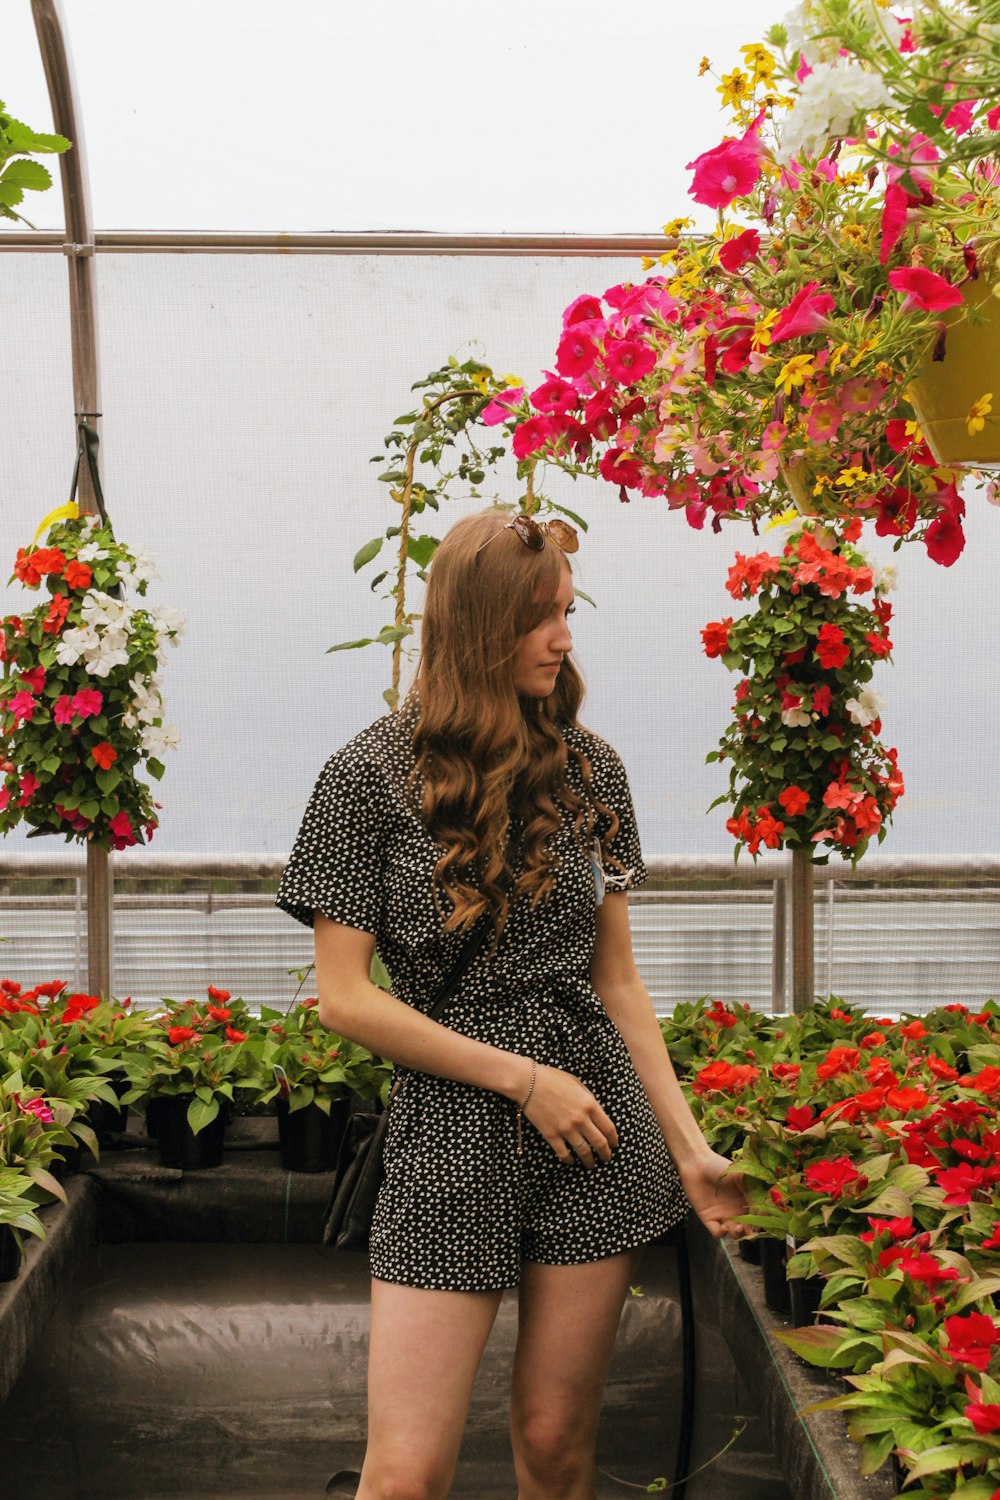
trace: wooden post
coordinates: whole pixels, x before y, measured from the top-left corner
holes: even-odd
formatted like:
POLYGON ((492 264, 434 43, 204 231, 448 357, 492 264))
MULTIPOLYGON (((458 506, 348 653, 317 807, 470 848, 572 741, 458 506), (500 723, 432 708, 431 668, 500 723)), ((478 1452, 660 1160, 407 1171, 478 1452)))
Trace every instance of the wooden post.
POLYGON ((792 896, 792 1008, 795 1013, 803 1012, 814 1000, 814 932, 813 909, 814 869, 810 851, 797 849, 792 852, 791 892, 792 896))
MULTIPOLYGON (((76 108, 72 65, 68 50, 60 0, 32 0, 32 11, 52 108, 54 130, 70 139, 73 147, 59 157, 65 211, 67 256, 75 417, 74 428, 82 420, 100 432, 99 365, 94 286, 94 240, 90 217, 84 139, 76 108)), ((87 919, 88 991, 108 995, 112 987, 112 872, 108 850, 89 846, 87 853, 87 919)), ((93 512, 97 506, 88 463, 80 464, 78 495, 81 511, 93 512)))

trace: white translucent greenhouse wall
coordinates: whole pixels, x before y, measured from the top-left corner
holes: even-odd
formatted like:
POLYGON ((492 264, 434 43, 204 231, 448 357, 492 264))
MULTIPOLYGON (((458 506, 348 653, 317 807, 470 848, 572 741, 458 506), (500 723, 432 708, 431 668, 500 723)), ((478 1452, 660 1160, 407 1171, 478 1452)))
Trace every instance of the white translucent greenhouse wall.
MULTIPOLYGON (((357 548, 393 520, 394 509, 370 462, 395 416, 413 405, 409 384, 449 356, 472 353, 531 382, 552 364, 562 308, 575 296, 641 274, 634 261, 425 256, 101 254, 98 265, 103 376, 103 460, 109 511, 121 537, 150 547, 163 575, 150 597, 185 609, 190 630, 164 675, 168 712, 184 737, 159 788, 164 807, 154 848, 177 853, 287 852, 318 769, 329 752, 379 714, 391 663, 383 648, 326 655, 334 642, 374 633, 389 615, 350 565, 357 548)), ((731 848, 723 809, 704 811, 725 785, 722 768, 703 764, 727 720, 735 679, 701 653, 700 626, 740 609, 723 588, 732 552, 776 543, 736 526, 696 534, 655 500, 621 505, 613 487, 557 477, 550 491, 592 522, 578 558, 578 581, 600 607, 580 606, 574 622, 578 653, 590 683, 584 719, 619 747, 630 773, 645 847, 649 853, 724 854, 731 848)), ((916 545, 899 553, 901 587, 893 597, 896 666, 880 668, 875 685, 886 699, 884 737, 898 747, 908 789, 885 848, 895 854, 990 854, 1000 850, 996 794, 1000 724, 996 566, 1000 513, 970 492, 967 552, 952 569, 937 568, 916 545)), ((67 497, 73 450, 64 259, 59 254, 4 254, 0 303, 9 351, 0 507, 3 574, 46 512, 67 497)), ((735 998, 750 940, 736 922, 698 940, 729 952, 735 998)), ((37 958, 11 914, 4 921, 6 969, 28 979, 37 958)), ((853 944, 878 969, 886 948, 871 925, 853 944)), ((191 945, 166 910, 149 914, 166 943, 191 945)), ((987 967, 996 960, 995 929, 968 940, 987 967)), ((14 835, 7 850, 63 847, 14 835)), ((2 595, 4 611, 25 605, 17 586, 2 595)), ((518 491, 508 468, 501 488, 510 500, 518 491)), ((821 930, 817 982, 825 980, 821 930)))

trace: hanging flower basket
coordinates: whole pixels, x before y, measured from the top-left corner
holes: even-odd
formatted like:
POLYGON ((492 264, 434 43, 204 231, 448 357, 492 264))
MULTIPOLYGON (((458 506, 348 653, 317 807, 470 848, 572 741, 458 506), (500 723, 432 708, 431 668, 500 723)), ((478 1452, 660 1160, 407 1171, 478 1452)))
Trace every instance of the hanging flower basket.
POLYGON ((971 318, 958 317, 958 310, 944 314, 943 358, 933 358, 942 349, 940 339, 928 350, 917 377, 911 383, 908 394, 925 439, 939 464, 980 468, 1000 468, 1000 298, 1000 282, 981 281, 966 296, 966 305, 973 310, 971 318))

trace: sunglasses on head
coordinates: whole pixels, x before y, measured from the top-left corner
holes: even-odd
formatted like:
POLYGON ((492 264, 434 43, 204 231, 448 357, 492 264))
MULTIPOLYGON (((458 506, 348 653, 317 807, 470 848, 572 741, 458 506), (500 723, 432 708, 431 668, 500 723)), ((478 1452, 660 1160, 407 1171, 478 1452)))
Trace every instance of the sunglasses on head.
POLYGON ((546 537, 565 554, 575 553, 579 548, 579 537, 575 528, 559 518, 538 522, 528 514, 518 513, 477 549, 477 555, 497 536, 506 530, 512 530, 529 549, 536 552, 543 551, 546 537))

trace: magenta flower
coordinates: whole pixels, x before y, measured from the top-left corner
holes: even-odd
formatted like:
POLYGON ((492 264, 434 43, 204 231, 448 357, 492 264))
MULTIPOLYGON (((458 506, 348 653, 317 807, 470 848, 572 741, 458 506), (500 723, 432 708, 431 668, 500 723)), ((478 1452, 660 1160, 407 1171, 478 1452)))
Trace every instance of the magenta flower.
POLYGON ((911 310, 915 307, 925 311, 942 311, 962 303, 963 299, 961 291, 946 280, 943 276, 922 267, 910 267, 891 270, 888 277, 890 285, 904 296, 903 311, 911 310))
POLYGON ((68 695, 62 694, 57 700, 53 707, 52 713, 54 722, 58 725, 68 725, 74 716, 74 711, 71 700, 68 695))
POLYGON ((775 344, 789 338, 800 337, 820 330, 825 325, 829 313, 834 309, 834 298, 828 293, 815 293, 818 283, 812 282, 802 288, 781 313, 772 331, 771 343, 775 344))
POLYGON ((519 460, 525 458, 543 446, 550 440, 552 433, 551 422, 549 416, 538 416, 529 419, 517 427, 511 444, 515 455, 519 460))
POLYGON ((618 417, 614 410, 610 393, 604 389, 596 393, 587 404, 584 413, 584 422, 592 436, 604 441, 613 436, 619 425, 618 417))
POLYGON ((14 716, 15 724, 31 721, 37 704, 36 700, 31 692, 22 690, 14 694, 10 699, 7 706, 9 712, 14 716))
POLYGON ((556 368, 561 375, 571 379, 586 375, 593 367, 596 361, 598 352, 597 347, 593 340, 585 334, 579 333, 570 328, 565 331, 557 348, 556 368))
POLYGON ((549 373, 547 380, 531 393, 531 402, 537 411, 562 414, 571 411, 579 405, 580 397, 574 386, 549 373))
POLYGON ((42 1098, 38 1097, 24 1102, 19 1096, 15 1095, 17 1106, 21 1113, 35 1118, 46 1123, 52 1122, 54 1117, 51 1109, 42 1098))
POLYGON ((841 406, 844 413, 863 413, 875 410, 884 400, 886 389, 884 383, 875 379, 859 378, 846 382, 841 392, 841 406))
POLYGON ((121 812, 109 821, 109 830, 113 849, 121 850, 137 843, 138 839, 133 829, 131 821, 126 813, 121 812))
POLYGON ((654 368, 656 360, 655 351, 648 345, 632 339, 608 339, 605 346, 605 363, 611 377, 621 384, 630 385, 635 383, 654 368))
POLYGON ((757 230, 748 229, 726 242, 719 250, 719 262, 728 273, 736 272, 757 255, 760 248, 760 236, 757 230))
POLYGON ((27 806, 41 783, 29 770, 20 777, 19 788, 18 806, 23 807, 27 806))
POLYGON ((589 294, 581 294, 564 310, 563 321, 564 328, 572 324, 582 321, 599 320, 603 318, 603 310, 599 299, 589 294))
POLYGON ((978 101, 966 100, 954 105, 944 119, 944 127, 953 131, 955 135, 959 137, 971 130, 975 108, 978 101))
POLYGON ((756 144, 748 144, 745 137, 738 141, 726 141, 699 156, 686 167, 695 174, 688 191, 695 201, 716 209, 726 208, 735 198, 748 194, 755 187, 761 172, 761 148, 756 144))
POLYGON ((73 712, 83 718, 99 715, 103 702, 103 697, 100 691, 93 689, 83 689, 74 694, 72 701, 73 712))
POLYGON ((522 386, 505 390, 496 397, 485 407, 480 415, 480 420, 484 426, 498 425, 511 417, 511 407, 519 403, 525 394, 522 386))
POLYGON ((997 131, 1000 127, 1000 105, 997 105, 988 112, 986 118, 987 128, 992 131, 997 131))
POLYGON ((35 694, 41 693, 44 687, 46 676, 45 668, 40 665, 28 671, 22 671, 20 675, 23 683, 35 694))

